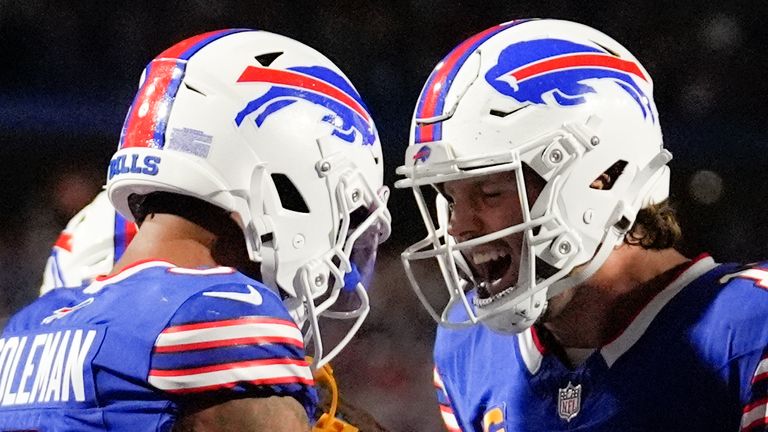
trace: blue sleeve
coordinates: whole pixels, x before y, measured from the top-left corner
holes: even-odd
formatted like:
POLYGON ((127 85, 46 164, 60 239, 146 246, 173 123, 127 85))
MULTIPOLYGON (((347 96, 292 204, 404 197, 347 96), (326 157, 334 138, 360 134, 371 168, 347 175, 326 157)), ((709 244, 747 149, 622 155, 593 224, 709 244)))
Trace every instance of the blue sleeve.
POLYGON ((157 389, 177 396, 183 401, 184 397, 205 394, 221 398, 285 396, 294 397, 304 406, 311 419, 317 402, 313 377, 305 357, 302 335, 277 296, 266 288, 256 285, 230 283, 212 286, 192 296, 176 310, 172 318, 155 340, 151 360, 148 382, 157 389))
POLYGON ((728 298, 730 304, 739 309, 736 314, 739 318, 738 324, 731 327, 730 351, 734 353, 743 353, 734 359, 734 366, 738 371, 739 386, 741 390, 742 407, 741 432, 768 432, 768 327, 765 320, 768 312, 768 263, 763 262, 739 268, 736 272, 728 274, 720 278, 720 282, 729 284, 733 292, 740 293, 741 297, 728 298))
POLYGON ((745 368, 749 375, 742 377, 742 381, 749 390, 747 399, 742 411, 741 432, 764 432, 768 431, 768 347, 757 360, 750 360, 748 357, 744 359, 751 365, 756 365, 745 368))

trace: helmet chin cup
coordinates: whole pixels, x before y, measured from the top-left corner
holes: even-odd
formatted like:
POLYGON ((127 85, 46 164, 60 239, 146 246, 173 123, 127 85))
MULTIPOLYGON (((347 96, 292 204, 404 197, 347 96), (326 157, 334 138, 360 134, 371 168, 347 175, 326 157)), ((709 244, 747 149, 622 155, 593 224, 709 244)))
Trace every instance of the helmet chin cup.
POLYGON ((519 333, 532 326, 543 313, 545 309, 547 301, 546 296, 546 290, 541 290, 528 297, 522 302, 505 302, 504 298, 502 297, 484 307, 476 306, 476 309, 479 322, 495 332, 503 334, 514 334, 519 333))

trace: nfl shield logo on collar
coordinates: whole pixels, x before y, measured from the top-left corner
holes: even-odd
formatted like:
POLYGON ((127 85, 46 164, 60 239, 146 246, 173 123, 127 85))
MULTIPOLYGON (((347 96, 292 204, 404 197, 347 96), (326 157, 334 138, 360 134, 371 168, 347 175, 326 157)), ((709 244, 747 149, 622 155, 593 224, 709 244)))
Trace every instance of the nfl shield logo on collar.
POLYGON ((582 387, 581 384, 575 386, 569 381, 568 385, 564 388, 560 388, 558 391, 558 413, 561 418, 569 422, 579 413, 581 405, 581 391, 582 387))

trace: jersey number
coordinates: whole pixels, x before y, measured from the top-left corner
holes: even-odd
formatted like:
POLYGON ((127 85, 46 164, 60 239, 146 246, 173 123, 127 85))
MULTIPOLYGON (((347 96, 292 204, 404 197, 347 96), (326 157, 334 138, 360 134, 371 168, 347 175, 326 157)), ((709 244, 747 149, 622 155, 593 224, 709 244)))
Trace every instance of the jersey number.
POLYGON ((483 432, 505 432, 504 423, 504 413, 500 407, 495 407, 486 411, 483 417, 483 432))
POLYGON ((756 285, 763 288, 768 289, 768 271, 762 269, 756 268, 753 268, 745 270, 739 272, 730 274, 723 276, 720 280, 721 283, 727 283, 731 280, 735 278, 742 278, 747 279, 754 280, 756 285))

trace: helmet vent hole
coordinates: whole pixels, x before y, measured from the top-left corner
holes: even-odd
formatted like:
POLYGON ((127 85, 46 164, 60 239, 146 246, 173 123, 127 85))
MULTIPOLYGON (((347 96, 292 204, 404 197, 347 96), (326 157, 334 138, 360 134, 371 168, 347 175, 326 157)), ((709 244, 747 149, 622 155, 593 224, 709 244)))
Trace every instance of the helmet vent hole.
POLYGON ((280 199, 281 205, 284 209, 301 213, 308 213, 310 212, 306 203, 301 194, 289 177, 283 174, 276 173, 271 175, 273 181, 280 199))
POLYGON ((274 61, 276 59, 284 53, 282 52, 271 52, 273 53, 268 53, 256 56, 255 57, 256 61, 258 61, 261 65, 265 67, 269 67, 274 61))
POLYGON ((616 181, 623 172, 628 162, 623 160, 619 160, 602 173, 590 184, 590 188, 600 190, 611 190, 616 181))
POLYGON ((208 96, 200 90, 192 86, 187 83, 184 83, 185 87, 190 90, 203 96, 208 96))
POLYGON ((504 111, 495 109, 491 109, 489 113, 490 115, 498 117, 503 118, 507 117, 524 109, 531 106, 532 105, 522 105, 520 106, 515 108, 509 111, 504 111))
POLYGON ((616 57, 621 57, 617 52, 593 40, 591 40, 592 43, 599 47, 606 52, 616 57))

